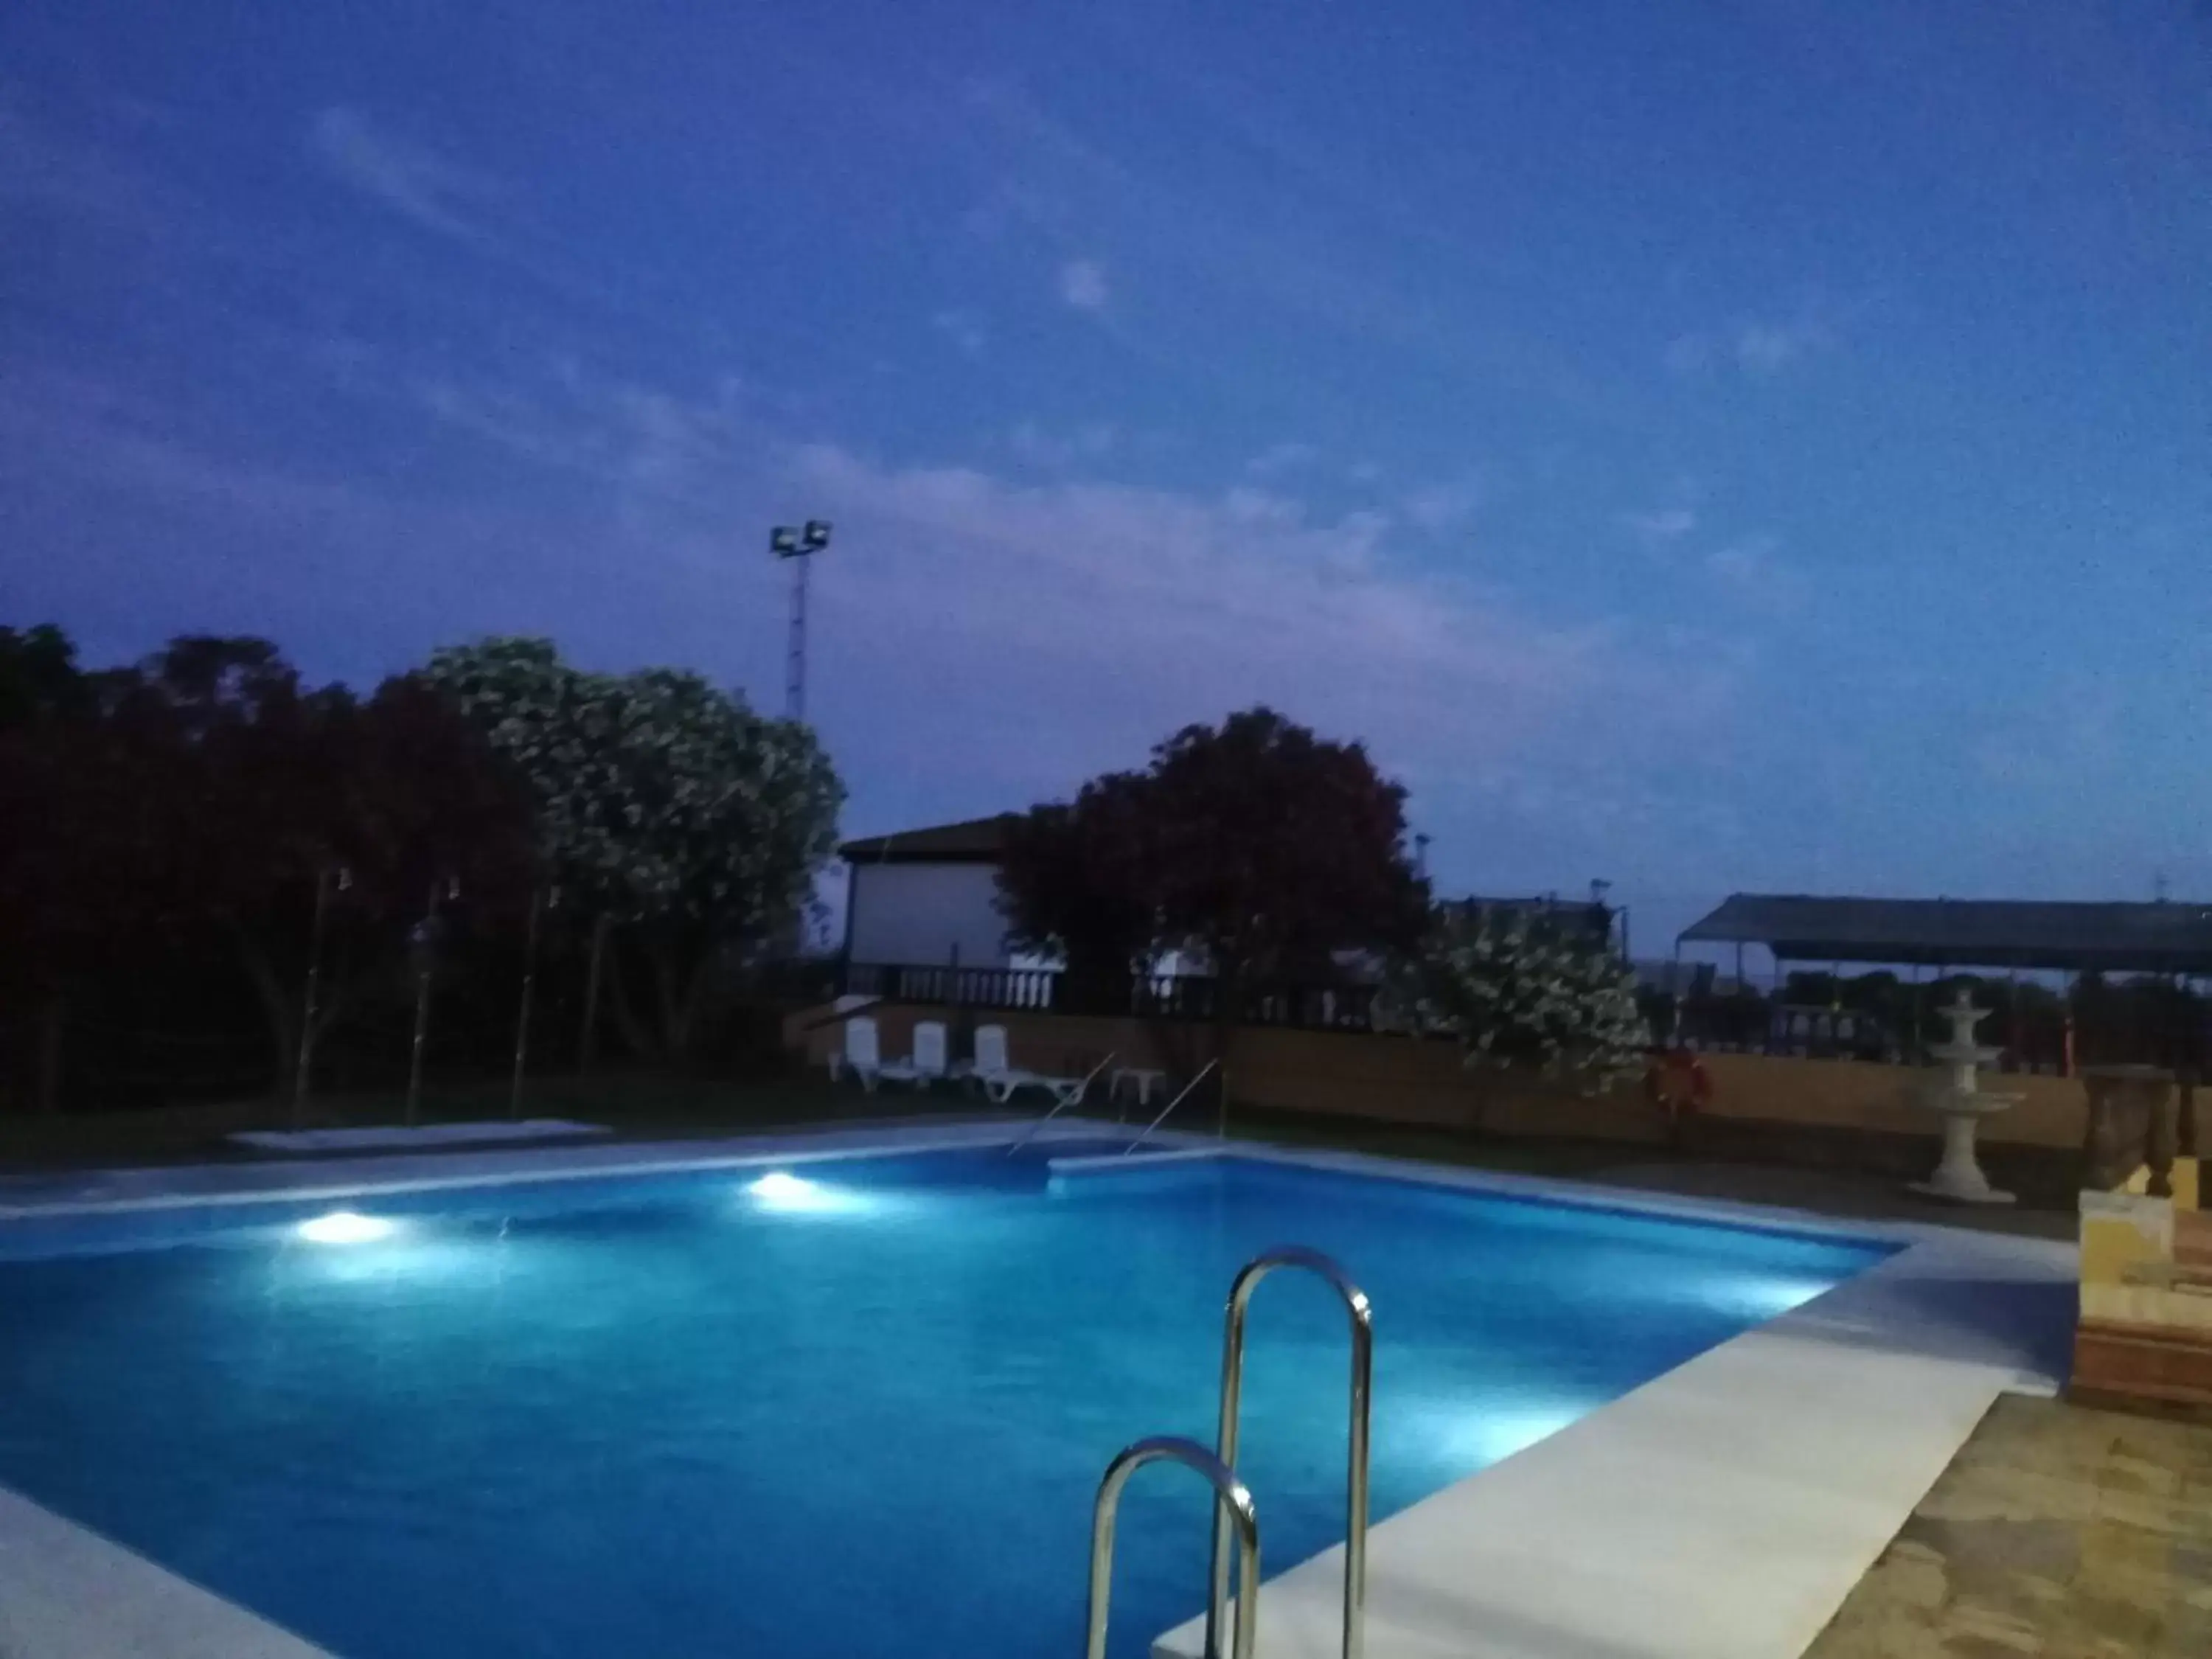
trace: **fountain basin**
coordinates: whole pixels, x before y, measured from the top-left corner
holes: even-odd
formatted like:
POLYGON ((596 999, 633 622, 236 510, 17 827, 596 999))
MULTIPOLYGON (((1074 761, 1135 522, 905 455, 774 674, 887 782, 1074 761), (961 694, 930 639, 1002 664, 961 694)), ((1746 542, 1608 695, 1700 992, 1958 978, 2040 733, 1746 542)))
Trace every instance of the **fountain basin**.
POLYGON ((1912 1191, 1958 1202, 1982 1204, 2012 1203, 2015 1195, 1994 1188, 1978 1164, 1975 1143, 1979 1120, 2018 1103, 2023 1095, 1980 1090, 1978 1082, 1978 1068, 1999 1058, 2004 1050, 1973 1042, 1972 1030, 1990 1012, 1974 1007, 1961 985, 1951 1003, 1940 1011, 1953 1026, 1949 1042, 1929 1049, 1930 1057, 1949 1069, 1948 1078, 1930 1079, 1916 1091, 1920 1104, 1942 1116, 1943 1151, 1940 1164, 1928 1180, 1911 1184, 1912 1191))

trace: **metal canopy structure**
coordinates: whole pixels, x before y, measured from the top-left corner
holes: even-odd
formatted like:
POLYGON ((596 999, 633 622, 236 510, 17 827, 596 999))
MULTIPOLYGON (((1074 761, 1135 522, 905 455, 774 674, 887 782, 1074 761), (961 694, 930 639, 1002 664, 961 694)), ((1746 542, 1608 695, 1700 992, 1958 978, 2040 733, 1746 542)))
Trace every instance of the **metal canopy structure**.
POLYGON ((1942 967, 2212 975, 2212 906, 2173 902, 2118 902, 1890 899, 1737 893, 1679 936, 1679 943, 1756 944, 1766 946, 1778 961, 1909 964, 1942 967))

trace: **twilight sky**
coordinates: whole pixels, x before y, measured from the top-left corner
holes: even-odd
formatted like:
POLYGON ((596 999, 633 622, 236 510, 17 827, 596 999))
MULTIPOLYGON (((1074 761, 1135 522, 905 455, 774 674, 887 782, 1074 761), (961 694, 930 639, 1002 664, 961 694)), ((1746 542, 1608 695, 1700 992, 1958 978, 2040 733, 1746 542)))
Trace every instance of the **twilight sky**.
POLYGON ((816 573, 811 708, 853 789, 845 828, 860 834, 1019 806, 1125 763, 1174 726, 1261 700, 1370 748, 1407 784, 1444 886, 1519 892, 1613 878, 1648 948, 1731 888, 2092 897, 2212 894, 2212 8, 2203 1, 1392 0, 1243 7, 514 0, 465 4, 15 0, 0 9, 0 621, 59 620, 100 661, 187 629, 267 633, 313 674, 367 680, 480 632, 545 632, 591 665, 690 665, 781 707, 785 587, 763 545, 771 522, 827 516, 837 541, 816 573))

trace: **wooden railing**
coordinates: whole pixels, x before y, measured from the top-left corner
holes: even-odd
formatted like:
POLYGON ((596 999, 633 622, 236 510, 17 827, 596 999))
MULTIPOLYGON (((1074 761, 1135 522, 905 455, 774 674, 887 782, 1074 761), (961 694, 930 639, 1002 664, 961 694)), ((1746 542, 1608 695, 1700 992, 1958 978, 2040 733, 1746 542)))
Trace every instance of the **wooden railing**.
MULTIPOLYGON (((1696 1050, 1926 1064, 1929 1045, 1942 1041, 1948 1030, 1929 987, 1910 997, 1901 995, 1887 1006, 1863 1008, 1781 1004, 1758 994, 1710 997, 1647 992, 1638 1000, 1657 1042, 1675 1041, 1696 1050)), ((2084 1007, 2071 1012, 2052 1001, 2014 1007, 2001 986, 1986 986, 1975 992, 1977 1005, 1992 1011, 1976 1032, 1978 1042, 2002 1050, 1998 1071, 2059 1075, 2095 1063, 2149 1064, 2202 1073, 2212 1052, 2212 1022, 2201 1006, 2178 1005, 2170 1011, 2130 1006, 2084 1007)))
POLYGON ((1056 994, 1060 975, 1051 970, 989 968, 962 968, 945 965, 852 963, 846 968, 844 987, 847 994, 878 996, 889 1001, 953 1004, 1003 1010, 1048 1010, 1062 1006, 1056 994))
MULTIPOLYGON (((1088 983, 1056 970, 856 963, 847 964, 842 988, 848 994, 876 996, 895 1002, 956 1005, 985 1010, 1044 1011, 1090 1015, 1130 1015, 1197 1022, 1210 1022, 1221 1016, 1219 981, 1209 975, 1164 975, 1133 976, 1115 984, 1088 983)), ((1304 985, 1261 984, 1245 988, 1236 1023, 1314 1030, 1370 1030, 1376 987, 1358 984, 1304 985)))

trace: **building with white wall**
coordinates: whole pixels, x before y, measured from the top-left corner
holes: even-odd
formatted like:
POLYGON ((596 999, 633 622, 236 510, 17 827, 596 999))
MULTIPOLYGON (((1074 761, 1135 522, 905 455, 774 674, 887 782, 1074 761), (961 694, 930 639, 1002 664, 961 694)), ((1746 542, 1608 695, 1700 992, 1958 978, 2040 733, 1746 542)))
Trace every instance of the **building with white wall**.
POLYGON ((889 965, 945 965, 956 959, 963 969, 1014 966, 1006 940, 1008 924, 998 908, 998 874, 1011 817, 1000 816, 849 842, 838 849, 848 867, 845 953, 849 962, 889 965))

